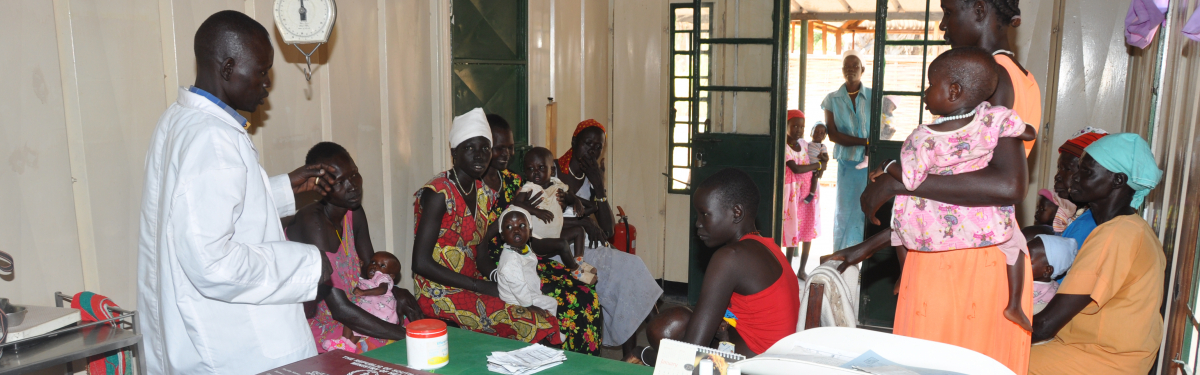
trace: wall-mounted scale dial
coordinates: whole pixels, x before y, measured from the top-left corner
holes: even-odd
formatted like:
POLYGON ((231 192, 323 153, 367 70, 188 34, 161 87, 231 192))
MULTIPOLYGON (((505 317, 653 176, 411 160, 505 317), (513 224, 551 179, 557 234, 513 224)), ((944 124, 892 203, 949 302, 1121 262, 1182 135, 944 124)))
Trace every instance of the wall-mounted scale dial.
POLYGON ((306 57, 307 69, 303 71, 307 80, 311 80, 312 71, 311 64, 311 56, 320 45, 328 41, 336 16, 336 6, 333 0, 275 0, 274 13, 275 23, 284 42, 294 46, 306 57), (299 44, 315 44, 311 51, 307 52, 300 48, 299 44))

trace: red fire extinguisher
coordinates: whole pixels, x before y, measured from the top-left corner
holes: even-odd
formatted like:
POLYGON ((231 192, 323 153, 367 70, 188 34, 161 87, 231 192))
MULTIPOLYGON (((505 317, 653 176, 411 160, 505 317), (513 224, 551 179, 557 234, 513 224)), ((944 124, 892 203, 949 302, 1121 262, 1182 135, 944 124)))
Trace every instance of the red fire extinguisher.
POLYGON ((622 207, 618 206, 618 212, 619 222, 614 229, 614 235, 609 241, 613 246, 619 250, 624 251, 630 254, 636 254, 636 239, 637 235, 636 228, 628 223, 628 218, 622 207))

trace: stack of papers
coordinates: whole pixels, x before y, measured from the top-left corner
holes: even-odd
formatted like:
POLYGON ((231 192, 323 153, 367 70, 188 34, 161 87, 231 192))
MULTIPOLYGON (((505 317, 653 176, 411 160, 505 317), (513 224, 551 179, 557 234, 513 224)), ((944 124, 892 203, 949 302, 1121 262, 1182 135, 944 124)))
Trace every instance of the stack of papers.
POLYGON ((487 357, 489 371, 510 375, 523 375, 536 373, 542 370, 559 365, 567 359, 562 351, 549 348, 539 344, 535 344, 524 348, 508 352, 494 352, 487 357))

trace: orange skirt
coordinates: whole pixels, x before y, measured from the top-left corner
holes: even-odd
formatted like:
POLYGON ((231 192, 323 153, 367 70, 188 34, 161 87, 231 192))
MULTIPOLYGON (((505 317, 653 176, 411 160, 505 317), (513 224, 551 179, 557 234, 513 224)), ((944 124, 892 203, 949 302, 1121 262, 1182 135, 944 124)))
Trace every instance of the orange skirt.
MULTIPOLYGON (((908 251, 905 260, 898 299, 894 328, 895 334, 945 343, 973 350, 988 356, 1007 366, 1017 374, 1027 374, 1032 335, 1016 324, 1005 319, 1002 313, 1007 304, 1008 289, 1005 256, 997 247, 991 247, 939 252, 908 251)), ((1026 315, 1032 316, 1032 281, 1029 260, 1025 257, 1025 276, 1022 307, 1026 315)))

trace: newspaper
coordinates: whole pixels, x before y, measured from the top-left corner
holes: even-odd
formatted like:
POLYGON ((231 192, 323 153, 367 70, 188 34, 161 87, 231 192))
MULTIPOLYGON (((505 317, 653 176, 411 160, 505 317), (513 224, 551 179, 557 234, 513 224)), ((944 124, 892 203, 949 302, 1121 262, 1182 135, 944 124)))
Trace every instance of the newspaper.
POLYGON ((539 344, 535 344, 524 348, 507 352, 494 352, 487 357, 489 371, 510 375, 524 375, 536 373, 545 369, 559 365, 567 359, 562 351, 549 348, 539 344))

